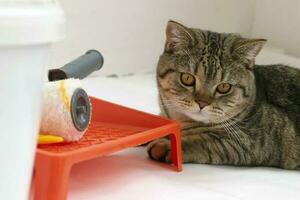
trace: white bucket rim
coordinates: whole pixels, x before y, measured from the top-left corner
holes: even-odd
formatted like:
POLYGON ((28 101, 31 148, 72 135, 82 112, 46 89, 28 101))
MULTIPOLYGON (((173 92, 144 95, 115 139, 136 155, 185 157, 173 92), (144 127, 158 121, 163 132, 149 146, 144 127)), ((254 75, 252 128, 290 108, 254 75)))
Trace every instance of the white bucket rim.
POLYGON ((65 36, 65 16, 62 8, 59 3, 47 3, 47 4, 17 5, 10 5, 0 6, 0 46, 15 45, 32 45, 36 44, 51 43, 63 39, 65 36))

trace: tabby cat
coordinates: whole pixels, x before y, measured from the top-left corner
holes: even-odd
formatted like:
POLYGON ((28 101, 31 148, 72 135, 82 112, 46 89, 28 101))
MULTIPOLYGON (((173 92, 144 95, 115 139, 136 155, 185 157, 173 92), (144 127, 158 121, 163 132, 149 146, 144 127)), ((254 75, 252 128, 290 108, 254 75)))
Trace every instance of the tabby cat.
MULTIPOLYGON (((166 38, 165 49, 159 60, 157 70, 157 83, 159 90, 160 105, 163 116, 177 120, 181 126, 181 135, 183 158, 183 163, 196 163, 226 165, 261 166, 270 166, 288 169, 300 169, 300 70, 288 66, 278 65, 259 66, 254 64, 255 58, 267 41, 263 39, 246 39, 237 34, 227 34, 190 28, 173 21, 169 21, 166 30, 166 38)), ((163 162, 170 162, 170 140, 165 138, 151 142, 148 146, 148 153, 150 158, 163 162)))

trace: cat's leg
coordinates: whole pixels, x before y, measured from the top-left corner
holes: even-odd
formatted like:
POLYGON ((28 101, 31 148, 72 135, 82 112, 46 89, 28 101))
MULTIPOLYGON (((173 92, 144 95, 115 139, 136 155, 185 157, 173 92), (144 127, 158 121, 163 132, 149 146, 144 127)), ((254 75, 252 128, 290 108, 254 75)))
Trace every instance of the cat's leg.
MULTIPOLYGON (((181 136, 182 148, 182 162, 187 163, 192 162, 196 163, 211 164, 228 164, 243 165, 247 165, 251 163, 250 151, 245 144, 241 144, 235 141, 228 138, 223 138, 219 137, 214 133, 201 133, 199 134, 189 134, 181 136)), ((164 138, 151 142, 148 146, 148 153, 151 158, 158 161, 165 162, 171 162, 171 156, 170 149, 171 151, 170 141, 164 138)))

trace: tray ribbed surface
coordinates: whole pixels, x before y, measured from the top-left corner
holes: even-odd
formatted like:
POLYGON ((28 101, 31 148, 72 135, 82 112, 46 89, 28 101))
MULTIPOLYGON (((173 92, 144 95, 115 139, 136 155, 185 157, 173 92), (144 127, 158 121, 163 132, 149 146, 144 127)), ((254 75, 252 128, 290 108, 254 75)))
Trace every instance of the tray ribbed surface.
POLYGON ((99 145, 115 140, 117 140, 130 135, 136 134, 143 131, 147 130, 146 128, 127 126, 121 125, 111 124, 96 122, 92 122, 88 130, 80 141, 76 142, 68 143, 63 143, 43 145, 38 145, 38 149, 53 153, 62 153, 66 152, 73 151, 90 146, 99 145))

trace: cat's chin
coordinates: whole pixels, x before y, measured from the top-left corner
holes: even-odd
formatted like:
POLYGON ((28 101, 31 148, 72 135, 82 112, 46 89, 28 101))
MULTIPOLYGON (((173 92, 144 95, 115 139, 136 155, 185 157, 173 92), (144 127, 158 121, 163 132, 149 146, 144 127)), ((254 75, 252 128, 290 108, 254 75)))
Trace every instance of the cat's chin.
POLYGON ((205 112, 200 111, 198 112, 185 112, 185 115, 195 121, 205 123, 207 124, 211 122, 209 119, 210 116, 205 113, 205 112))

